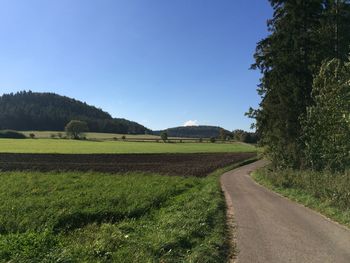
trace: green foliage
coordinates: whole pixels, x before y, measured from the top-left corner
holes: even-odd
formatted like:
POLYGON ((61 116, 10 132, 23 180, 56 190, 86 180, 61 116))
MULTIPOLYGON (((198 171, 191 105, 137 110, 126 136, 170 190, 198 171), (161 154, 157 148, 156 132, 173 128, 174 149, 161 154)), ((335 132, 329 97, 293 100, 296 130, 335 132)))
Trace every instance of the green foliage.
POLYGON ((217 176, 211 176, 204 179, 137 174, 115 175, 91 173, 17 173, 3 173, 0 188, 0 261, 12 262, 224 262, 227 254, 227 247, 225 241, 225 206, 217 176))
POLYGON ((168 140, 168 133, 164 131, 162 132, 161 132, 160 136, 164 143, 165 142, 168 140))
POLYGON ((247 143, 254 143, 254 144, 258 142, 258 137, 256 133, 248 132, 241 130, 234 130, 232 133, 232 137, 237 141, 239 141, 247 143))
POLYGON ((35 134, 34 133, 30 133, 29 136, 32 140, 33 139, 35 138, 35 134))
POLYGON ((313 87, 312 96, 315 104, 307 108, 307 112, 303 119, 304 136, 303 140, 305 143, 305 154, 307 165, 312 168, 318 170, 328 168, 334 170, 343 170, 350 167, 350 62, 344 63, 336 59, 334 59, 323 63, 319 73, 315 78, 313 87))
POLYGON ((88 131, 88 127, 86 122, 81 121, 77 120, 72 120, 66 125, 65 130, 67 134, 67 136, 72 138, 75 139, 82 139, 82 137, 83 133, 88 131))
POLYGON ((15 94, 5 94, 0 97, 0 129, 28 130, 63 131, 66 124, 73 119, 87 122, 90 131, 95 132, 117 133, 144 134, 148 129, 138 123, 118 118, 112 118, 111 115, 95 107, 79 101, 52 93, 45 93, 27 92, 23 91, 15 94))
POLYGON ((274 18, 268 21, 268 27, 270 35, 258 43, 255 55, 255 62, 252 66, 253 70, 258 68, 263 75, 258 90, 262 98, 259 109, 249 111, 249 116, 256 119, 256 126, 259 137, 275 167, 299 167, 304 162, 302 154, 305 144, 302 140, 303 131, 300 117, 306 113, 306 109, 314 103, 311 95, 313 76, 318 73, 322 60, 335 58, 345 59, 350 50, 350 2, 346 0, 341 1, 315 0, 287 1, 283 0, 269 0, 274 10, 274 18))
POLYGON ((232 134, 228 131, 224 129, 220 129, 219 136, 220 139, 224 141, 228 140, 229 138, 230 140, 231 135, 232 134))
POLYGON ((4 130, 0 131, 0 138, 4 138, 21 139, 25 139, 26 137, 25 135, 19 132, 11 130, 4 130))
POLYGON ((216 142, 216 138, 215 137, 211 137, 210 140, 211 143, 215 143, 216 142))

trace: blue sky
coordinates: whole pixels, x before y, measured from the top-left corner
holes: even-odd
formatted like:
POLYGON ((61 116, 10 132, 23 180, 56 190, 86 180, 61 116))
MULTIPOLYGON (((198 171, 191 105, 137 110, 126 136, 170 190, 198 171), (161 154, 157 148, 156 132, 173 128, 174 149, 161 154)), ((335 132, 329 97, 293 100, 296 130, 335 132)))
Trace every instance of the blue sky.
POLYGON ((251 106, 257 106, 260 101, 255 89, 259 79, 259 72, 249 70, 256 44, 261 39, 266 35, 266 20, 271 17, 272 12, 267 0, 86 0, 0 0, 0 94, 25 90, 54 92, 81 100, 110 112, 115 117, 121 117, 136 121, 152 129, 160 129, 182 125, 190 120, 200 124, 217 125, 231 130, 239 128, 248 129, 252 121, 244 116, 244 112, 251 106))

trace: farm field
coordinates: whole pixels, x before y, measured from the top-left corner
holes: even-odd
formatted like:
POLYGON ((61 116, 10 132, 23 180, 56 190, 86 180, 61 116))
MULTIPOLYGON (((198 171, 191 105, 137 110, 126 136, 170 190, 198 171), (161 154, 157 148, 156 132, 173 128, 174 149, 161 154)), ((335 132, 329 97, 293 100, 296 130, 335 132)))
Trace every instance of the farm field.
POLYGON ((238 142, 230 143, 184 143, 140 142, 108 141, 85 141, 57 139, 0 139, 0 152, 5 153, 51 153, 74 154, 115 154, 138 153, 193 153, 238 152, 256 152, 256 147, 252 145, 238 142))
POLYGON ((166 143, 144 142, 102 141, 82 141, 58 139, 0 139, 0 175, 1 179, 0 194, 0 262, 225 262, 229 253, 224 198, 222 194, 218 178, 226 170, 257 156, 255 147, 247 144, 235 143, 230 144, 214 143, 166 143))
POLYGON ((107 174, 92 172, 66 172, 62 173, 20 172, 1 172, 0 200, 0 262, 13 262, 222 262, 226 260, 227 250, 224 200, 219 185, 218 178, 224 170, 216 172, 205 178, 169 176, 145 173, 107 174))
MULTIPOLYGON (((161 140, 161 137, 157 135, 147 134, 127 134, 107 133, 88 132, 84 133, 85 137, 89 140, 115 140, 138 141, 152 141, 161 140)), ((36 139, 47 139, 65 137, 66 135, 65 131, 21 131, 25 136, 29 138, 30 134, 34 134, 36 139)), ((182 140, 183 141, 192 141, 194 142, 199 140, 199 138, 191 138, 173 137, 169 136, 168 140, 178 141, 182 140)), ((202 138, 208 141, 208 138, 202 138)))
POLYGON ((56 170, 65 171, 69 170, 80 171, 118 172, 142 171, 159 173, 171 175, 190 176, 194 176, 203 177, 219 168, 250 158, 255 157, 256 153, 253 152, 249 153, 208 153, 186 154, 106 154, 16 154, 0 153, 0 170, 4 171, 15 170, 28 170, 49 171, 56 170))
MULTIPOLYGON (((88 132, 84 135, 88 138, 86 139, 105 140, 113 140, 114 138, 121 139, 123 135, 127 138, 134 139, 143 139, 141 138, 150 139, 160 139, 160 136, 153 135, 147 134, 136 135, 130 134, 124 134, 104 133, 100 133, 88 132)), ((53 136, 58 137, 60 133, 62 136, 66 136, 65 132, 64 131, 58 132, 60 131, 21 131, 21 133, 25 134, 28 138, 31 133, 35 135, 35 138, 47 139, 52 137, 53 136)))

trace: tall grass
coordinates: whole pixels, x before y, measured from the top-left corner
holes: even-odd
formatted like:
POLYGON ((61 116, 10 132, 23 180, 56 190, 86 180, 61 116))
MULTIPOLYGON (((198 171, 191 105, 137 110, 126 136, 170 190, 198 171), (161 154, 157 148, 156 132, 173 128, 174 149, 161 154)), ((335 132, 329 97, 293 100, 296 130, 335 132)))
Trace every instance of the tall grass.
POLYGON ((350 170, 343 172, 344 173, 327 171, 319 172, 308 170, 301 171, 299 170, 272 170, 267 167, 259 170, 252 175, 259 182, 280 193, 315 209, 340 222, 350 226, 350 170))
POLYGON ((95 173, 48 173, 26 172, 8 172, 0 174, 0 262, 203 262, 224 262, 228 251, 225 241, 225 206, 218 180, 218 174, 203 179, 195 178, 174 177, 137 173, 118 175, 95 173))

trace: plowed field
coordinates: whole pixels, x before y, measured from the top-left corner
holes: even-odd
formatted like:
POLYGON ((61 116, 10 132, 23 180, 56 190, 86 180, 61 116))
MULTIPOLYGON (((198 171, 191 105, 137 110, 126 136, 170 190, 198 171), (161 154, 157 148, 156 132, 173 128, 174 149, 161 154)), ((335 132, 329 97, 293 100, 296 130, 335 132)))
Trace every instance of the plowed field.
POLYGON ((152 172, 171 175, 192 176, 202 177, 207 175, 217 169, 255 156, 257 153, 207 153, 185 154, 20 154, 4 153, 0 155, 0 170, 5 171, 18 171, 25 170, 48 171, 88 171, 109 172, 116 173, 134 171, 152 172))

